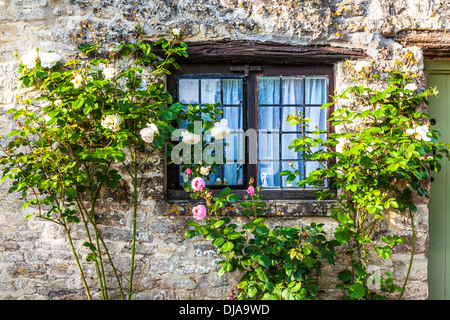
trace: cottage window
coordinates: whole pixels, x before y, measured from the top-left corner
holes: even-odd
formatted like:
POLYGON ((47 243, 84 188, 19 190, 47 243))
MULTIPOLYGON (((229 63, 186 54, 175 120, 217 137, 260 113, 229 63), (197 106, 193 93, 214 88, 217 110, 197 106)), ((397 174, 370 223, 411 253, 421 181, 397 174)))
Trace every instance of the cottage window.
MULTIPOLYGON (((290 183, 286 183, 286 176, 280 176, 280 172, 290 168, 289 162, 304 175, 319 168, 318 162, 304 160, 300 152, 295 152, 287 147, 294 139, 303 135, 310 135, 312 130, 316 127, 329 133, 331 128, 328 123, 329 110, 320 108, 324 103, 328 102, 333 91, 333 71, 331 66, 307 67, 303 66, 243 65, 185 65, 172 77, 171 82, 174 98, 184 104, 200 105, 219 103, 231 132, 225 140, 226 145, 224 150, 226 161, 216 175, 212 174, 207 184, 210 189, 222 189, 225 185, 231 187, 235 193, 244 192, 251 177, 255 179, 257 186, 262 186, 266 199, 314 199, 313 190, 307 186, 301 189, 296 186, 298 179, 290 183), (287 116, 296 112, 311 120, 308 127, 291 126, 286 120, 287 116)), ((173 165, 169 167, 167 185, 169 198, 179 198, 183 193, 181 186, 187 176, 173 165)), ((327 134, 322 134, 325 139, 327 134)))

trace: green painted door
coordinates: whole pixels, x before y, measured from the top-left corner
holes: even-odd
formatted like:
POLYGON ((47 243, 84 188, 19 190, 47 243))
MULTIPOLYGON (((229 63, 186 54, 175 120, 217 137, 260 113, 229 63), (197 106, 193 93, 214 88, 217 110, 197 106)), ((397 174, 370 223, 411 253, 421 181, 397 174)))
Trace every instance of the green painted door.
MULTIPOLYGON (((436 300, 450 300, 450 191, 449 187, 450 175, 450 170, 447 159, 442 159, 442 170, 438 173, 431 173, 432 179, 430 194, 429 209, 429 247, 427 255, 428 261, 428 271, 429 299, 436 300)), ((433 128, 441 133, 442 142, 450 142, 450 96, 450 61, 429 61, 425 63, 425 70, 427 82, 427 87, 436 87, 439 92, 438 96, 430 98, 429 112, 430 118, 437 120, 433 128)))

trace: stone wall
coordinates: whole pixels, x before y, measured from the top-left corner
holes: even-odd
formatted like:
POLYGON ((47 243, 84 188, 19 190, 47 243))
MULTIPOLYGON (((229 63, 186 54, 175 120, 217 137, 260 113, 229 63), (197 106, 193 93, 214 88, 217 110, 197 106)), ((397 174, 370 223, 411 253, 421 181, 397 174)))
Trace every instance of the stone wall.
MULTIPOLYGON (((418 62, 410 67, 421 76, 421 86, 425 85, 423 74, 423 57, 448 55, 449 2, 445 0, 282 0, 153 0, 0 0, 0 135, 6 136, 15 124, 6 112, 11 107, 18 106, 16 84, 18 62, 13 53, 24 54, 35 47, 57 51, 66 60, 73 56, 79 44, 96 40, 109 48, 122 42, 135 40, 134 26, 139 22, 149 40, 168 35, 171 28, 181 28, 185 42, 223 39, 268 41, 298 45, 325 45, 337 48, 357 48, 365 51, 368 60, 376 60, 380 68, 411 51, 418 62), (440 42, 428 43, 424 35, 440 37, 440 42)), ((217 277, 217 257, 212 247, 203 241, 183 239, 189 217, 183 207, 189 204, 166 201, 163 197, 164 168, 160 156, 154 156, 141 180, 145 190, 141 195, 138 220, 138 259, 143 270, 140 299, 222 299, 227 297, 231 288, 236 282, 236 275, 217 277)), ((1 205, 0 214, 0 299, 84 299, 83 287, 69 248, 61 229, 51 224, 34 219, 27 221, 18 195, 7 193, 9 187, 6 183, 0 186, 1 205)), ((99 216, 101 227, 114 253, 124 258, 117 262, 119 269, 129 264, 131 210, 128 191, 130 187, 126 180, 114 194, 104 189, 99 216)), ((426 199, 417 199, 419 209, 417 213, 418 245, 410 282, 404 298, 410 299, 427 299, 427 266, 428 212, 426 199)), ((313 221, 325 222, 330 234, 335 223, 327 215, 329 208, 327 204, 314 202, 277 202, 271 205, 274 211, 269 223, 300 225, 313 221)), ((391 270, 394 276, 401 279, 406 273, 410 247, 406 246, 380 267, 391 270)), ((336 266, 330 267, 320 281, 328 290, 325 298, 340 298, 340 293, 333 290, 336 272, 346 261, 338 261, 336 266)), ((410 236, 409 223, 393 212, 385 226, 404 236, 410 236)), ((340 91, 348 85, 344 61, 336 63, 336 90, 340 91)), ((77 248, 82 248, 82 238, 75 236, 77 248)))

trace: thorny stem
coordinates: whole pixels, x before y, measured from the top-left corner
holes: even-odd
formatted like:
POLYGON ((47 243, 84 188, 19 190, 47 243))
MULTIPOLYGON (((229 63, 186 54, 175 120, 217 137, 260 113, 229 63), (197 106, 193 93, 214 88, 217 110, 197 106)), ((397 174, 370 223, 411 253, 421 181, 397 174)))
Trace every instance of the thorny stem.
POLYGON ((133 211, 132 242, 131 256, 130 273, 129 280, 128 297, 129 301, 131 299, 133 284, 134 266, 136 246, 136 228, 137 220, 136 222, 137 216, 137 176, 138 172, 137 157, 137 145, 134 149, 133 160, 133 167, 134 171, 133 176, 133 211))
MULTIPOLYGON (((92 243, 92 240, 88 225, 88 223, 84 214, 83 213, 80 203, 82 201, 77 198, 76 200, 79 210, 86 232, 89 242, 92 243)), ((101 279, 101 274, 98 261, 96 260, 95 259, 96 269, 97 275, 99 279, 100 286, 102 293, 102 297, 105 298, 104 293, 103 283, 101 279)))
MULTIPOLYGON (((110 255, 109 251, 98 229, 96 224, 88 214, 88 218, 91 222, 93 226, 95 233, 96 237, 99 239, 102 244, 106 254, 108 258, 108 260, 112 268, 116 278, 119 288, 119 290, 122 300, 124 300, 123 290, 121 284, 120 279, 118 275, 118 271, 114 265, 112 258, 110 255)), ((81 200, 77 200, 85 212, 87 213, 87 210, 81 200)))

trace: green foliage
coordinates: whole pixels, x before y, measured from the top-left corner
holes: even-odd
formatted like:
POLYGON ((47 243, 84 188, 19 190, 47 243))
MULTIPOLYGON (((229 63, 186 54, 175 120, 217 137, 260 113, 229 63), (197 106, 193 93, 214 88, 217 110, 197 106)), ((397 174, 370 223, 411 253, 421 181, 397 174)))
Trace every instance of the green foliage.
MULTIPOLYGON (((337 254, 335 247, 340 244, 334 240, 327 240, 321 224, 312 223, 303 227, 277 226, 272 229, 265 223, 265 219, 260 217, 266 204, 260 194, 260 187, 254 191, 249 189, 249 193, 240 204, 245 215, 249 217, 245 223, 239 217, 240 225, 233 223, 229 217, 218 218, 217 210, 228 202, 234 202, 238 200, 237 195, 230 194, 230 188, 223 189, 220 194, 211 198, 207 189, 199 192, 193 191, 187 184, 187 189, 205 198, 207 204, 209 216, 201 223, 193 221, 187 223, 193 228, 186 232, 186 238, 192 238, 198 235, 209 241, 217 248, 217 254, 222 257, 217 275, 221 276, 227 272, 239 271, 244 272, 238 285, 238 299, 289 300, 306 300, 315 299, 318 292, 317 278, 321 273, 323 261, 333 264, 334 258, 337 254)), ((250 188, 254 181, 250 180, 250 188)))
MULTIPOLYGON (((346 290, 346 297, 350 299, 368 299, 381 298, 368 288, 368 278, 369 256, 373 253, 385 260, 391 256, 394 247, 406 241, 406 239, 389 235, 377 240, 376 231, 387 210, 393 210, 401 214, 409 214, 412 223, 413 237, 413 256, 415 244, 413 214, 417 209, 414 204, 414 196, 429 196, 428 183, 430 169, 438 172, 440 168, 439 161, 444 157, 449 158, 448 144, 438 142, 439 133, 429 127, 428 115, 419 111, 421 106, 428 103, 427 98, 435 93, 434 89, 418 90, 413 83, 414 77, 395 70, 389 73, 385 82, 376 74, 364 73, 364 81, 379 81, 383 89, 373 89, 367 86, 356 85, 348 87, 345 91, 333 97, 333 101, 324 105, 323 108, 337 106, 329 120, 333 126, 339 126, 335 133, 330 133, 328 139, 324 140, 319 136, 326 131, 314 131, 313 136, 305 136, 294 140, 289 147, 297 152, 303 151, 303 159, 317 161, 321 164, 321 168, 300 179, 298 186, 303 187, 307 185, 316 188, 318 200, 328 198, 337 200, 337 205, 332 211, 332 215, 339 223, 334 235, 338 242, 349 245, 349 253, 354 259, 353 270, 341 273, 340 278, 344 283, 338 287, 346 290), (346 107, 340 107, 340 101, 354 101, 353 105, 346 107), (334 190, 342 191, 337 194, 334 190)), ((388 273, 388 277, 381 280, 381 290, 391 294, 399 288, 393 285, 392 278, 388 273)), ((302 130, 308 126, 309 119, 305 119, 298 115, 292 115, 287 118, 291 125, 299 125, 302 130)), ((281 174, 289 176, 291 181, 300 175, 298 171, 287 170, 281 174)), ((403 286, 401 296, 404 290, 411 266, 403 286)))
MULTIPOLYGON (((189 120, 189 115, 182 112, 182 105, 174 102, 160 78, 171 73, 170 68, 180 68, 172 56, 177 55, 186 56, 186 45, 177 36, 172 40, 162 39, 153 44, 143 42, 136 44, 121 44, 115 51, 119 59, 131 62, 124 67, 114 68, 115 62, 98 56, 99 46, 86 44, 78 48, 86 55, 84 60, 70 60, 65 64, 55 63, 50 67, 44 63, 44 55, 39 54, 31 67, 22 60, 19 66, 19 85, 29 88, 34 87, 39 93, 38 98, 22 100, 22 108, 9 110, 18 125, 9 135, 2 149, 4 154, 0 161, 3 167, 2 182, 11 179, 10 193, 19 192, 24 200, 23 209, 31 205, 36 211, 26 217, 36 216, 63 226, 71 245, 71 225, 82 222, 86 231, 86 241, 83 245, 90 250, 86 260, 95 265, 103 300, 108 298, 103 262, 107 260, 114 271, 121 296, 125 299, 120 278, 101 234, 97 228, 96 216, 97 202, 102 188, 116 189, 123 178, 117 167, 122 166, 131 179, 134 189, 132 260, 130 267, 128 299, 137 288, 133 281, 136 229, 137 187, 138 173, 154 150, 164 148, 181 121, 189 120), (31 110, 34 101, 45 104, 39 113, 31 110), (162 58, 155 55, 155 47, 161 47, 166 55, 162 58), (142 130, 151 126, 153 135, 144 138, 142 130)), ((91 296, 79 259, 80 254, 72 247, 89 300, 91 296)))

